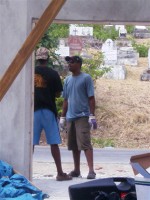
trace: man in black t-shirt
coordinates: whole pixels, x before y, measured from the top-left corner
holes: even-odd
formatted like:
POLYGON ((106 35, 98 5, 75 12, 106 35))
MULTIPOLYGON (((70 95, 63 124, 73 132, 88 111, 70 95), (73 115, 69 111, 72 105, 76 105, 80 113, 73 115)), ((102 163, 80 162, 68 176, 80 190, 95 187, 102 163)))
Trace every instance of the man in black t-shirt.
POLYGON ((49 51, 48 49, 44 47, 40 47, 36 52, 36 60, 38 61, 38 65, 35 68, 34 87, 35 85, 34 100, 34 129, 33 144, 33 148, 34 150, 34 145, 39 145, 39 142, 42 130, 44 129, 46 137, 47 142, 51 147, 51 152, 55 162, 57 170, 57 175, 56 180, 61 181, 68 180, 72 180, 71 176, 70 176, 63 172, 61 163, 61 159, 60 152, 58 144, 62 143, 61 142, 61 139, 57 121, 57 112, 55 100, 56 97, 60 97, 60 95, 63 89, 62 90, 62 85, 61 80, 57 72, 49 67, 48 68, 49 51))

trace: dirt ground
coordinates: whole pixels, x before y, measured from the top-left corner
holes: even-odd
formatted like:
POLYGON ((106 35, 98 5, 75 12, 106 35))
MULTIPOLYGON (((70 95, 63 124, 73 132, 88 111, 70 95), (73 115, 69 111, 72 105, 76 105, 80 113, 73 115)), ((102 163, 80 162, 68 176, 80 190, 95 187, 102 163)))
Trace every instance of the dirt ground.
POLYGON ((94 137, 103 138, 105 139, 108 138, 114 141, 114 146, 120 148, 150 148, 150 97, 149 93, 150 89, 150 81, 140 81, 140 76, 143 72, 148 66, 148 58, 140 58, 139 62, 137 67, 126 66, 127 72, 127 76, 126 80, 111 80, 101 79, 97 80, 96 85, 96 115, 98 122, 98 126, 99 124, 98 130, 94 133, 94 137))

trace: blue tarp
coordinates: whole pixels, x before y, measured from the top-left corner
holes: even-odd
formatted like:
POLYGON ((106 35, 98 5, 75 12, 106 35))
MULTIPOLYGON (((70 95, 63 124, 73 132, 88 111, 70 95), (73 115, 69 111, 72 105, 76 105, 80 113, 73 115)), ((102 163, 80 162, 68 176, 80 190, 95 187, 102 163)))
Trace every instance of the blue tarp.
POLYGON ((45 194, 40 190, 34 186, 23 176, 19 174, 15 174, 13 170, 12 166, 5 162, 0 160, 0 200, 38 200, 42 200, 49 197, 47 194, 45 194))

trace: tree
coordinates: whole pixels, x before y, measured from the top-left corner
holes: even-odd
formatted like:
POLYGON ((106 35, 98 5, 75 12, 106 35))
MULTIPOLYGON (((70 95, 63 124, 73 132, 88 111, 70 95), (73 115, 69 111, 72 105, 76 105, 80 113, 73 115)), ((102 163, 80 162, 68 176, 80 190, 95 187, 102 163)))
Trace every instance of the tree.
POLYGON ((69 35, 69 25, 65 24, 57 24, 53 23, 48 29, 42 38, 38 45, 41 46, 43 46, 49 49, 56 49, 59 43, 59 39, 62 38, 67 38, 69 35))
POLYGON ((105 26, 102 26, 94 25, 94 37, 98 38, 96 39, 101 39, 102 41, 106 41, 108 38, 114 40, 118 37, 118 30, 117 32, 114 26, 106 28, 103 27, 105 26))
POLYGON ((91 75, 92 79, 95 80, 103 75, 103 74, 108 70, 100 67, 102 63, 103 59, 103 55, 100 51, 96 51, 98 52, 92 53, 92 57, 91 59, 87 58, 83 60, 82 71, 91 75))
POLYGON ((50 52, 50 56, 49 65, 53 67, 62 68, 63 64, 61 61, 60 56, 55 53, 55 51, 58 47, 60 37, 61 38, 67 38, 69 34, 69 25, 67 24, 57 24, 53 23, 48 29, 45 33, 41 40, 38 44, 36 48, 38 48, 42 46, 48 48, 50 52))

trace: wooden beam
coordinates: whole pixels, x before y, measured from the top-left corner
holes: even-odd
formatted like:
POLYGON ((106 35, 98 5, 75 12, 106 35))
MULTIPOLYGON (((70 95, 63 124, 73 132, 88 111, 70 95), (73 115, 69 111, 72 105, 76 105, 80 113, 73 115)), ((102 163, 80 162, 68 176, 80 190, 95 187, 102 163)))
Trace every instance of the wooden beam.
POLYGON ((61 8, 64 4, 66 0, 52 0, 48 7, 46 9, 43 14, 38 21, 36 25, 27 38, 21 48, 18 52, 16 56, 6 71, 3 77, 1 78, 0 83, 0 102, 4 96, 15 79, 23 67, 25 63, 29 57, 32 53, 35 47, 42 37, 58 13, 61 8))
MULTIPOLYGON (((149 168, 150 166, 150 153, 145 153, 143 154, 135 155, 130 158, 130 162, 133 163, 138 163, 145 169, 149 168)), ((138 172, 132 167, 134 174, 136 175, 140 172, 138 172)))

